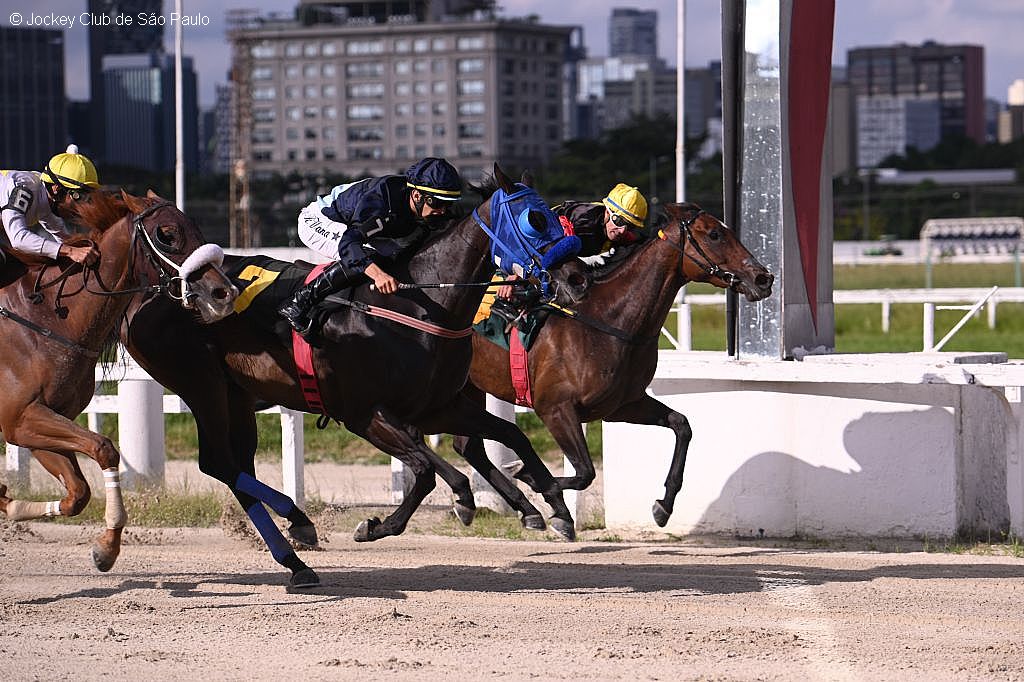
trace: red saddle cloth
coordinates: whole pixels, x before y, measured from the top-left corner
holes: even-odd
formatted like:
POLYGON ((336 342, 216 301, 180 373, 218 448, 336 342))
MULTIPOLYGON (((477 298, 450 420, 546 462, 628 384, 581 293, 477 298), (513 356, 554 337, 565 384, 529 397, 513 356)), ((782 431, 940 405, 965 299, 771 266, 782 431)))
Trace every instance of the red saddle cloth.
POLYGON ((510 352, 509 356, 511 377, 515 395, 516 404, 528 407, 533 407, 528 362, 528 353, 522 342, 520 335, 516 329, 512 329, 509 339, 510 352))
MULTIPOLYGON (((299 333, 292 330, 292 349, 302 391, 310 412, 323 414, 324 410, 318 382, 313 364, 312 347, 299 333)), ((313 268, 304 280, 307 285, 321 274, 328 264, 321 264, 313 268)))

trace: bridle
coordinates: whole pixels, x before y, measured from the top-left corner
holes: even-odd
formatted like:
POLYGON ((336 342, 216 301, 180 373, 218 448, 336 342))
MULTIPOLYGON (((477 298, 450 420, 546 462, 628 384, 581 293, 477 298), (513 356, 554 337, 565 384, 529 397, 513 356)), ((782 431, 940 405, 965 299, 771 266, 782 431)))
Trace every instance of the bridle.
POLYGON ((729 289, 733 289, 740 284, 740 279, 735 273, 725 270, 710 258, 693 235, 692 226, 699 217, 707 213, 698 207, 687 220, 679 219, 680 232, 682 236, 681 243, 674 242, 665 234, 664 230, 658 230, 658 237, 680 253, 680 272, 683 271, 683 259, 688 259, 710 278, 716 277, 727 284, 729 289), (703 261, 699 260, 685 250, 688 243, 703 261))

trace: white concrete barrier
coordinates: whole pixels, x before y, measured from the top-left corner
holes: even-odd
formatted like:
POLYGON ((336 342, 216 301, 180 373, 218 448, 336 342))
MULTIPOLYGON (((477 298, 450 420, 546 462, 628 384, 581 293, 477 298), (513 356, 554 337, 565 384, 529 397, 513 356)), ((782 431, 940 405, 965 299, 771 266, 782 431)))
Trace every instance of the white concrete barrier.
MULTIPOLYGON (((1000 362, 1006 355, 939 353, 811 356, 800 362, 732 360, 720 353, 684 353, 663 351, 651 391, 689 419, 694 433, 682 488, 667 528, 670 532, 786 537, 796 535, 829 538, 850 536, 951 537, 960 532, 1024 535, 1024 471, 1021 464, 1023 418, 1019 386, 1024 385, 1024 364, 1000 362), (999 364, 963 364, 994 361, 999 364)), ((656 528, 650 514, 651 503, 663 496, 663 483, 671 458, 673 435, 665 429, 616 423, 604 423, 605 520, 608 527, 656 528)))

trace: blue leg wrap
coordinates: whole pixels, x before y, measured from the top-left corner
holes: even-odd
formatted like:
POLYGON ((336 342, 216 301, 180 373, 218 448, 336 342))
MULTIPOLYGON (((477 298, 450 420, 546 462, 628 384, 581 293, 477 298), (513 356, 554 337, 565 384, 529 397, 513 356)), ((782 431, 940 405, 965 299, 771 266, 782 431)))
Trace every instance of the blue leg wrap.
POLYGON ((267 504, 279 516, 285 517, 295 509, 295 504, 289 497, 269 487, 246 472, 241 472, 238 477, 235 484, 236 488, 267 504))
POLYGON ((294 554, 293 550, 261 503, 257 502, 245 510, 247 514, 270 550, 273 557, 278 563, 282 563, 290 555, 294 554))

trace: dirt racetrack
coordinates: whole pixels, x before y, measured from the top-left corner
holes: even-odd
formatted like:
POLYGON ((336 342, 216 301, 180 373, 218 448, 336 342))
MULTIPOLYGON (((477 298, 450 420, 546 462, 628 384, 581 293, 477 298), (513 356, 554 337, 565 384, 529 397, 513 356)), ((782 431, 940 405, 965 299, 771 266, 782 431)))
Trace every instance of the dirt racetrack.
POLYGON ((910 680, 1024 680, 1024 559, 1002 556, 826 551, 693 541, 556 543, 453 538, 413 533, 369 545, 355 544, 347 532, 328 533, 325 551, 302 553, 323 579, 322 587, 294 594, 285 590, 286 576, 268 556, 220 529, 130 529, 119 562, 108 575, 95 572, 87 555, 96 526, 0 522, 0 666, 6 679, 254 680, 356 679, 423 680, 535 679, 910 680))

